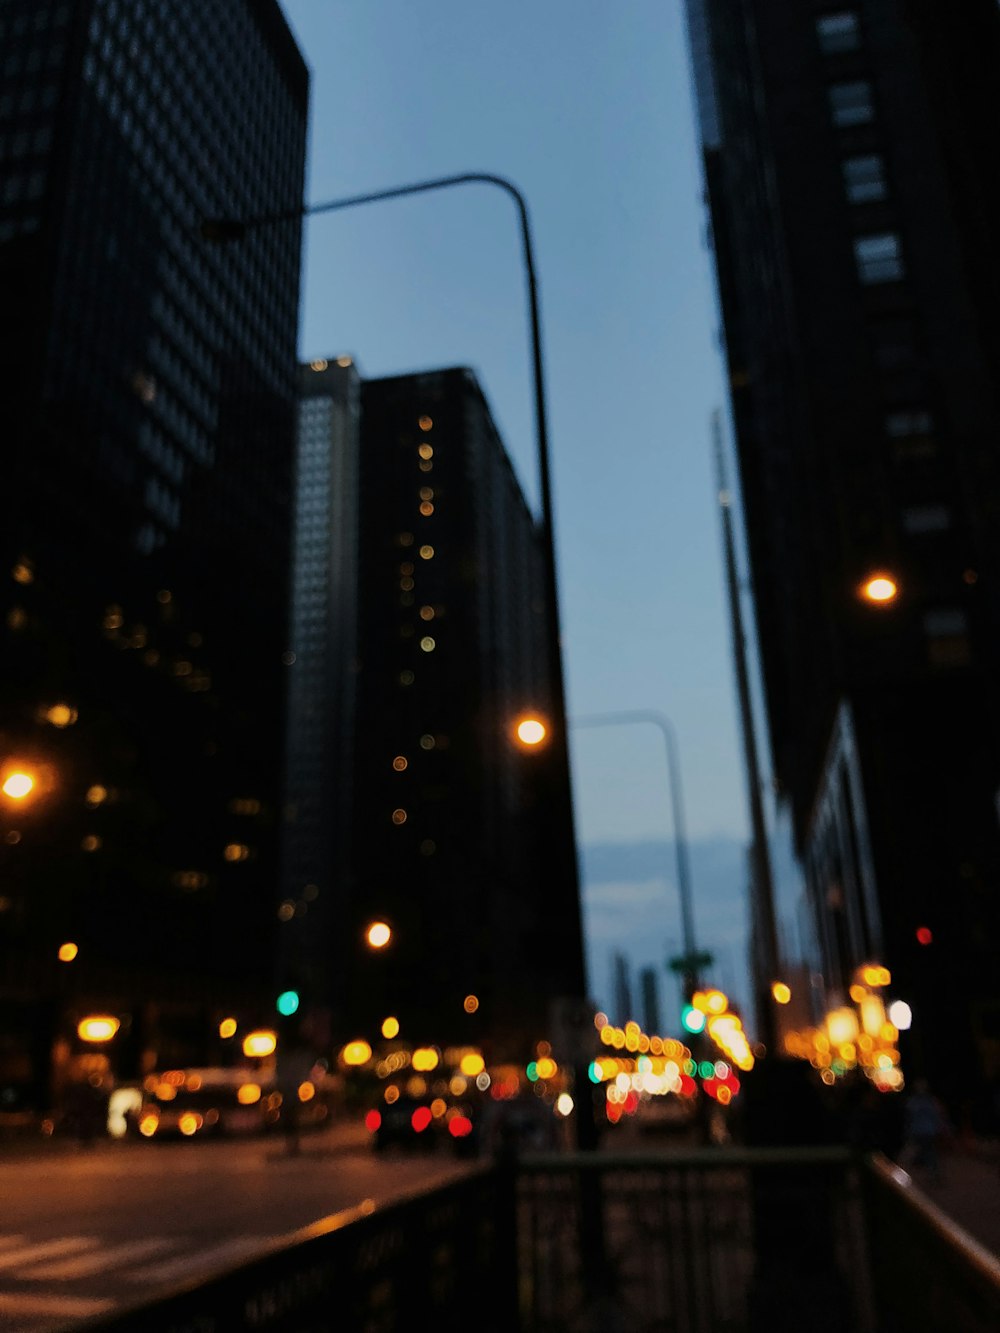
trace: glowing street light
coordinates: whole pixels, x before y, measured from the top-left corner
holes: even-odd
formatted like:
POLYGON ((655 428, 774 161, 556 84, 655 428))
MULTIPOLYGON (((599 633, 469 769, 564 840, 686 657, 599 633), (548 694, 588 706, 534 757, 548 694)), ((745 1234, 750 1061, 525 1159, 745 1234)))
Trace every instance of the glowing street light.
POLYGON ((80 1021, 77 1028, 77 1033, 81 1040, 93 1043, 103 1043, 111 1040, 119 1030, 120 1022, 116 1017, 109 1015, 89 1015, 80 1021))
POLYGON ((860 593, 865 600, 876 605, 886 605, 895 600, 898 594, 898 586, 895 580, 889 575, 883 572, 878 572, 868 577, 861 586, 860 593))
POLYGON ((60 945, 57 954, 59 961, 69 963, 77 958, 79 950, 75 942, 67 941, 60 945))
POLYGON ((21 768, 14 768, 6 774, 0 788, 5 795, 12 800, 20 801, 29 796, 36 786, 36 780, 31 774, 21 768))
POLYGON ((544 742, 548 734, 548 728, 539 718, 532 716, 525 716, 518 721, 515 728, 515 734, 519 742, 527 748, 536 748, 544 742))
POLYGON ((392 935, 391 927, 383 921, 377 921, 370 924, 366 932, 366 938, 368 943, 372 948, 379 949, 383 948, 390 942, 392 935))

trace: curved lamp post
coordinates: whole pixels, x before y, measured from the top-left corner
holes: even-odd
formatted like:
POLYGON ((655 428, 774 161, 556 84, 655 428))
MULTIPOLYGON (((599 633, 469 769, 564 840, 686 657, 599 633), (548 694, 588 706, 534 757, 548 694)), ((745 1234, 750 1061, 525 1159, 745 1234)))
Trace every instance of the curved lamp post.
POLYGON ((581 999, 585 988, 582 972, 583 949, 571 790, 560 626, 546 404, 538 290, 528 209, 521 191, 507 178, 490 173, 467 172, 344 197, 315 204, 302 204, 289 209, 242 218, 218 218, 202 220, 199 231, 203 239, 212 242, 235 242, 258 228, 368 204, 465 185, 484 184, 499 188, 514 201, 518 214, 529 309, 533 388, 541 514, 538 526, 542 541, 545 588, 548 611, 546 619, 546 643, 552 694, 549 745, 554 797, 563 804, 570 853, 567 859, 567 900, 576 904, 572 944, 581 961, 579 988, 581 999))
POLYGON ((678 962, 683 978, 686 1001, 699 987, 699 969, 711 961, 710 955, 698 951, 695 941, 692 900, 678 748, 673 727, 666 715, 653 710, 633 710, 580 717, 571 720, 571 726, 578 727, 610 726, 636 723, 655 725, 663 735, 667 759, 682 928, 683 956, 678 962))

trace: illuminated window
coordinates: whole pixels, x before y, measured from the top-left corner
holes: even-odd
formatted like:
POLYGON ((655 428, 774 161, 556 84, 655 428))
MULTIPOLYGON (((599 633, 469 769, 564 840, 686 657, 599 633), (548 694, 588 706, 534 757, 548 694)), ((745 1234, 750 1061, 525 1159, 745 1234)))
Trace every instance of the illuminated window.
POLYGON ((400 579, 400 588, 404 591, 412 591, 415 585, 412 577, 406 576, 400 579))
POLYGON ((434 496, 434 491, 432 487, 428 486, 424 486, 420 488, 419 493, 420 499, 426 501, 433 500, 434 496))
POLYGON ((884 159, 878 153, 851 157, 841 162, 846 195, 850 203, 860 203, 876 201, 884 199, 887 193, 887 185, 885 176, 884 159))
POLYGON ((411 562, 407 561, 401 563, 399 567, 400 574, 404 576, 412 575, 414 571, 414 566, 411 562))
POLYGON ((433 607, 428 605, 425 605, 420 608, 419 614, 421 619, 425 621, 429 621, 435 619, 435 611, 433 607))
POLYGON ((428 460, 432 458, 434 452, 433 447, 428 443, 422 443, 418 448, 418 453, 421 459, 428 460))
POLYGON ((434 638, 430 636, 426 636, 420 639, 421 650, 427 653, 433 652, 436 647, 436 642, 434 638))
POLYGON ((418 465, 420 471, 427 473, 433 471, 433 463, 421 460, 418 465))
POLYGON ((419 554, 422 559, 427 560, 433 559, 435 553, 433 545, 422 545, 419 549, 419 554))
POLYGON ((859 278, 867 286, 900 279, 904 273, 898 234, 886 232, 855 238, 854 248, 859 278))
POLYGON ((427 750, 431 750, 435 748, 436 744, 435 737, 430 734, 425 734, 420 737, 419 743, 422 749, 427 750))
POLYGON ((398 808, 392 811, 392 823, 398 826, 404 824, 408 819, 407 813, 403 808, 398 808))
POLYGON ((838 127, 849 127, 872 122, 875 113, 873 89, 871 83, 865 80, 835 83, 829 88, 829 100, 833 124, 838 127))
POLYGON ((399 755, 392 760, 392 766, 395 771, 401 772, 406 770, 408 766, 408 762, 405 756, 399 755))
POLYGON ((409 532, 402 532, 397 535, 397 541, 400 546, 405 547, 410 547, 413 543, 413 534, 409 532))
POLYGON ((818 17, 816 21, 816 30, 821 51, 825 54, 834 54, 858 49, 860 42, 860 28, 857 14, 850 11, 842 11, 818 17))
POLYGON ((433 426, 433 422, 432 418, 426 415, 422 415, 418 421, 419 426, 422 431, 426 432, 431 430, 433 426))
POLYGON ((420 512, 422 516, 431 516, 434 512, 434 504, 428 501, 422 501, 419 507, 420 512))

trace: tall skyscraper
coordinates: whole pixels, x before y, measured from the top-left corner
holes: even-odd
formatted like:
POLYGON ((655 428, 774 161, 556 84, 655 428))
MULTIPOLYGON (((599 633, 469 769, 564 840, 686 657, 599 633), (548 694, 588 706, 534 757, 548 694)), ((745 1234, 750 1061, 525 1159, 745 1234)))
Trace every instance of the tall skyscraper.
POLYGON ((776 0, 689 0, 688 13, 774 772, 792 817, 807 889, 804 903, 779 906, 834 1000, 845 998, 860 963, 887 963, 894 991, 914 1009, 908 1067, 933 1072, 944 1054, 970 1087, 1000 1070, 1000 755, 997 680, 1000 667, 1000 551, 994 536, 1000 491, 996 381, 1000 271, 994 239, 999 221, 990 179, 997 130, 1000 15, 991 0, 950 7, 923 0, 861 0, 788 6, 776 0))
MULTIPOLYGON (((300 641, 305 651, 292 670, 320 668, 322 643, 343 654, 340 665, 328 663, 327 714, 312 713, 320 728, 352 711, 351 776, 347 782, 327 764, 325 811, 312 810, 329 859, 317 869, 310 903, 300 882, 287 881, 288 967, 330 1003, 336 1033, 377 1037, 382 1018, 396 1016, 408 1041, 481 1042, 494 1057, 519 1057, 547 1033, 554 1001, 584 996, 583 953, 572 824, 560 815, 570 805, 548 799, 552 776, 544 744, 535 750, 516 741, 516 723, 528 713, 552 716, 552 664, 548 658, 542 541, 474 375, 463 368, 361 383, 356 631, 328 637, 318 628, 309 640, 307 608, 334 607, 321 583, 332 556, 347 569, 353 558, 343 496, 330 482, 338 450, 350 452, 348 397, 356 384, 351 369, 319 364, 305 373, 300 442, 300 522, 315 499, 317 560, 299 549, 300 641), (323 920, 328 979, 324 982, 307 923, 323 920), (387 946, 368 945, 367 927, 377 920, 392 928, 387 946), (326 900, 337 906, 322 917, 315 910, 326 900), (349 821, 349 842, 339 835, 349 821)), ((304 805, 293 799, 288 837, 305 842, 304 805)))
POLYGON ((199 238, 204 217, 251 215, 295 206, 302 198, 309 76, 275 0, 77 0, 0 0, 0 162, 0 276, 9 349, 0 366, 5 469, 0 527, 4 600, 0 764, 35 775, 28 798, 4 798, 0 927, 5 1024, 29 1062, 38 1098, 53 1040, 60 1069, 72 1059, 72 1017, 89 1004, 112 1010, 122 1020, 112 1059, 133 1069, 141 1059, 203 1056, 212 1005, 250 1004, 273 974, 289 554, 300 238, 297 221, 256 230, 236 245, 212 248, 199 238), (71 963, 56 960, 63 943, 79 950, 71 963))
POLYGON ((356 687, 358 668, 358 536, 360 444, 360 379, 351 357, 300 366, 291 649, 294 659, 290 664, 282 877, 280 984, 301 989, 314 1021, 322 1014, 322 1030, 348 1009, 347 972, 340 955, 346 943, 345 922, 350 910, 356 687))

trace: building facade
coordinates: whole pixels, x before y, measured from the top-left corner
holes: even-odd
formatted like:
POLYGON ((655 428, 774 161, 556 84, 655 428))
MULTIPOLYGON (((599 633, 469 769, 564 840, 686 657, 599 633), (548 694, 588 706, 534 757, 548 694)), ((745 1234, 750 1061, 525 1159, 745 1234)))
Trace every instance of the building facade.
POLYGON ((2 511, 4 672, 0 687, 0 753, 6 772, 26 767, 36 780, 28 799, 3 799, 2 982, 13 1081, 33 1080, 35 1100, 46 1097, 43 1055, 55 1046, 59 1068, 74 1058, 73 1018, 96 1005, 122 1020, 112 1063, 133 1072, 143 1060, 209 1056, 206 1027, 216 1006, 249 1005, 273 972, 293 448, 300 235, 297 221, 259 229, 234 246, 211 246, 199 238, 205 217, 251 215, 294 206, 302 197, 309 76, 275 0, 175 0, 169 5, 117 0, 0 0, 0 147, 4 184, 0 210, 0 276, 11 349, 0 370, 5 419, 2 511), (63 943, 77 946, 73 962, 57 961, 63 943))
POLYGON ((992 237, 999 219, 987 180, 999 118, 995 74, 1000 47, 1000 14, 989 0, 952 9, 922 0, 868 0, 788 6, 775 0, 688 0, 688 18, 774 774, 792 819, 807 890, 801 921, 786 922, 833 1003, 846 996, 861 963, 884 962, 915 1017, 904 1059, 934 1076, 947 1052, 977 1089, 1000 1076, 1000 759, 997 679, 1000 660, 1000 590, 995 524, 1000 495, 996 377, 1000 272, 992 237))
POLYGON ((311 1037, 328 1032, 334 1015, 346 1012, 348 975, 335 958, 343 943, 344 921, 350 907, 353 767, 358 643, 360 409, 361 381, 351 357, 321 360, 300 366, 293 568, 288 707, 280 933, 279 985, 301 992, 312 1022, 311 1037))
POLYGON ((551 716, 553 693, 547 647, 543 537, 526 504, 476 378, 466 369, 367 381, 362 386, 358 618, 350 908, 345 919, 349 1006, 345 1016, 350 1028, 370 1034, 384 1015, 396 1016, 406 1037, 439 1043, 479 1041, 494 1058, 524 1055, 549 1029, 554 1001, 584 994, 582 938, 570 802, 553 800, 548 752, 517 744, 514 727, 524 715, 551 716), (365 930, 376 919, 392 928, 391 944, 378 951, 365 944, 365 930))

